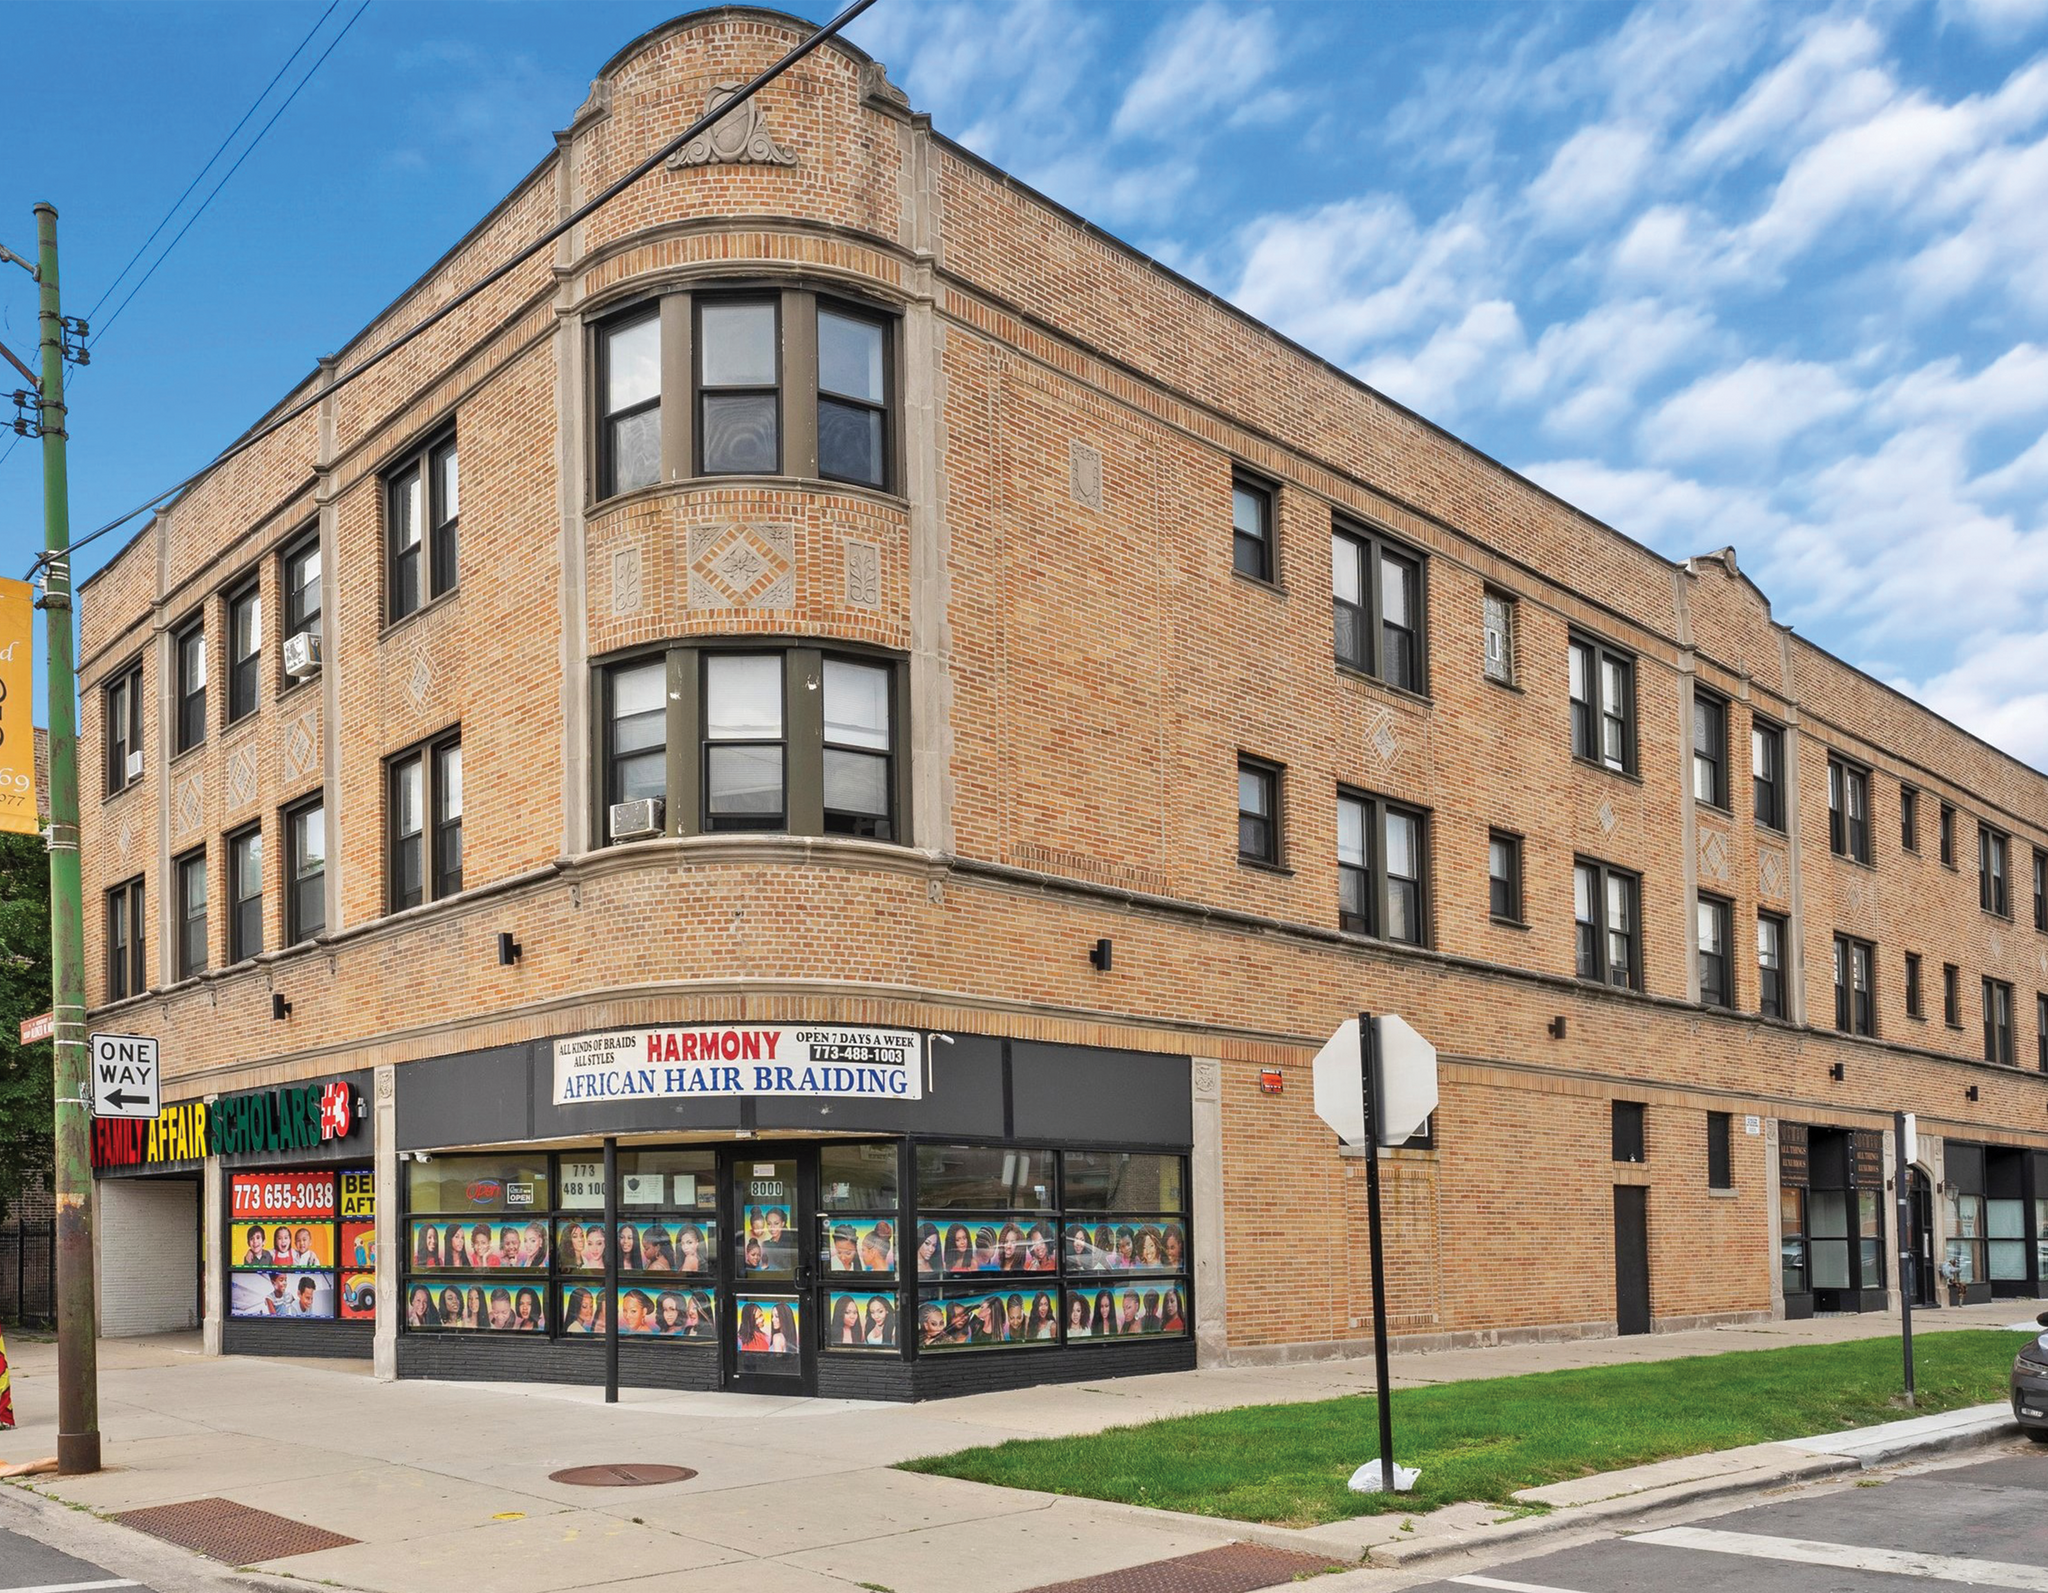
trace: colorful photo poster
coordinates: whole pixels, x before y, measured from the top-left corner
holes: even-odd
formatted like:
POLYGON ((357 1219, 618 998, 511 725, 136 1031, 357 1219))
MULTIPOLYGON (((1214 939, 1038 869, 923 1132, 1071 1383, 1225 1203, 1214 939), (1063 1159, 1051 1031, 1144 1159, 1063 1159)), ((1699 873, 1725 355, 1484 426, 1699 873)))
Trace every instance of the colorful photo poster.
POLYGON ((573 1272, 603 1273, 606 1262, 606 1230, 601 1220, 557 1219, 555 1230, 555 1249, 558 1271, 573 1272))
MULTIPOLYGON (((946 1222, 940 1230, 939 1264, 944 1273, 954 1275, 993 1272, 1055 1272, 1058 1268, 1057 1240, 1053 1223, 1036 1219, 1009 1220, 992 1218, 946 1222)), ((926 1235, 921 1231, 919 1261, 921 1272, 927 1265, 926 1235)))
POLYGON ((897 1265, 896 1223, 888 1219, 839 1218, 821 1218, 823 1234, 822 1262, 826 1272, 834 1274, 871 1273, 893 1275, 897 1265))
POLYGON ((714 1343, 716 1338, 715 1291, 709 1288, 675 1288, 650 1283, 621 1291, 621 1333, 629 1331, 625 1296, 629 1293, 643 1294, 650 1301, 644 1325, 632 1330, 651 1336, 714 1343))
POLYGON ((708 1220, 670 1219, 619 1223, 618 1234, 619 1266, 622 1273, 677 1273, 699 1276, 715 1270, 715 1222, 708 1220))
POLYGON ((1063 1246, 1069 1272, 1179 1272, 1188 1268, 1185 1223, 1168 1217, 1129 1221, 1067 1224, 1063 1246))
POLYGON ((540 1219, 501 1219, 412 1220, 409 1253, 413 1271, 515 1269, 525 1271, 544 1271, 547 1265, 548 1245, 546 1225, 540 1219))
POLYGON ((373 1272, 344 1272, 341 1276, 338 1304, 340 1319, 374 1321, 376 1313, 375 1276, 373 1272))
POLYGON ((230 1221, 333 1220, 336 1214, 336 1175, 332 1172, 235 1173, 230 1176, 230 1221))
POLYGON ((369 1169, 344 1169, 338 1175, 338 1216, 344 1221, 372 1219, 376 1216, 373 1172, 369 1169))
POLYGON ((266 1272, 237 1272, 231 1276, 230 1315, 237 1318, 333 1319, 336 1313, 334 1274, 330 1271, 273 1270, 266 1272))
POLYGON ((542 1285, 521 1283, 514 1278, 491 1280, 441 1278, 410 1280, 406 1295, 406 1324, 409 1329, 462 1331, 545 1331, 545 1297, 542 1285))
POLYGON ((801 1354, 799 1303, 792 1299, 741 1296, 736 1303, 735 1327, 737 1347, 742 1354, 794 1358, 801 1354))
POLYGON ((603 1335, 607 1330, 604 1294, 602 1288, 573 1285, 562 1287, 562 1332, 572 1335, 603 1335))
POLYGON ((899 1346, 899 1330, 896 1297, 892 1292, 832 1292, 828 1298, 825 1345, 832 1350, 879 1349, 896 1350, 899 1346))
POLYGON ((1072 1287, 1067 1290, 1064 1317, 1068 1341, 1133 1336, 1183 1336, 1188 1333, 1185 1288, 1178 1280, 1152 1279, 1120 1284, 1104 1283, 1100 1288, 1072 1287))
POLYGON ((374 1271, 377 1263, 377 1246, 375 1224, 371 1221, 344 1221, 340 1228, 339 1265, 359 1270, 374 1271))
POLYGON ((917 1276, 922 1279, 934 1279, 943 1275, 943 1239, 940 1227, 930 1221, 917 1224, 917 1238, 914 1263, 917 1276))
POLYGON ((231 1269, 239 1270, 282 1268, 331 1269, 335 1266, 333 1225, 329 1222, 301 1223, 235 1223, 230 1226, 229 1249, 231 1269))
POLYGON ((748 1204, 741 1208, 742 1231, 738 1270, 742 1276, 755 1275, 793 1276, 796 1267, 797 1249, 789 1205, 781 1203, 748 1204))
POLYGON ((936 1351, 977 1348, 1016 1348, 1060 1342, 1059 1300, 1055 1288, 1023 1288, 984 1292, 966 1288, 924 1293, 919 1306, 918 1329, 920 1348, 936 1351))

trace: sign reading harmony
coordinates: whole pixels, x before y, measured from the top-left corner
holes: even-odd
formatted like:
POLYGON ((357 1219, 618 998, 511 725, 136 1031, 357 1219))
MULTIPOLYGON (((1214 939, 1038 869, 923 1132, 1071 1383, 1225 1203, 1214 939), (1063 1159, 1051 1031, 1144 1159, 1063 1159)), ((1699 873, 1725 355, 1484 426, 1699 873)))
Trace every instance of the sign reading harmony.
POLYGON ((560 1105, 624 1099, 672 1099, 705 1096, 873 1097, 912 1100, 922 1098, 921 1047, 917 1033, 902 1030, 786 1025, 733 1025, 633 1030, 580 1036, 555 1042, 554 1103, 560 1105))
POLYGON ((155 1038, 101 1034, 89 1036, 89 1059, 93 1115, 98 1117, 154 1119, 159 1113, 159 1043, 155 1038))

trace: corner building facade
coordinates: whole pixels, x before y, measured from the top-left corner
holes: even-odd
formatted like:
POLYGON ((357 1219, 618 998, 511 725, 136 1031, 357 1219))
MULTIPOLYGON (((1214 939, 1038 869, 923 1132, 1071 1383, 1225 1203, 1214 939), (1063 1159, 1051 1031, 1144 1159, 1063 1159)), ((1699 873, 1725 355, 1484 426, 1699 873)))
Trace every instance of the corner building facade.
POLYGON ((162 1040, 166 1117, 97 1132, 103 1300, 124 1328, 202 1320, 215 1350, 374 1355, 385 1374, 596 1380, 614 1323, 626 1382, 908 1398, 1015 1383, 1352 1352, 1371 1335, 1361 1169, 1313 1115, 1307 1061, 1359 1009, 1401 1013, 1439 1047, 1442 1105, 1424 1133, 1386 1156, 1392 1331, 1420 1344, 1663 1329, 1895 1302, 1894 1181, 1906 1177, 1922 1298, 2036 1294, 2048 1263, 2048 782, 1789 632, 1726 549, 1674 565, 1560 501, 947 141, 858 49, 835 42, 403 352, 342 387, 334 380, 548 228, 805 36, 794 18, 727 8, 681 17, 623 48, 535 171, 397 303, 283 401, 319 403, 185 492, 84 588, 90 1027, 162 1040), (1888 1127, 1917 1113, 1917 1159, 1896 1167, 1888 1127))

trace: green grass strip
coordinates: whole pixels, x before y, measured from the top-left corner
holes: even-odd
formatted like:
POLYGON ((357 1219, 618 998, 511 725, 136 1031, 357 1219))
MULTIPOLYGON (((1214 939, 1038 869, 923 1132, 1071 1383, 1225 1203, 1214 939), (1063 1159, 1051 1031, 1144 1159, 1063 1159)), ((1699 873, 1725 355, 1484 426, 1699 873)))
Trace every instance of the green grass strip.
MULTIPOLYGON (((1896 1337, 1530 1374, 1397 1390, 1393 1396, 1397 1459, 1423 1469, 1416 1491, 1396 1497, 1352 1494, 1345 1485, 1354 1468, 1377 1455, 1377 1406, 1370 1394, 1299 1404, 1254 1406, 1121 1427, 1079 1437, 1020 1440, 907 1462, 901 1469, 1006 1486, 1277 1525, 1305 1526, 1385 1511, 1417 1513, 1465 1500, 1506 1504, 1517 1490, 1671 1458, 1869 1425, 1907 1415, 1889 1402, 1901 1387, 1901 1349, 1896 1337)), ((2012 1356, 2025 1340, 2010 1331, 1958 1330, 1916 1340, 1918 1415, 2005 1399, 2012 1356)))

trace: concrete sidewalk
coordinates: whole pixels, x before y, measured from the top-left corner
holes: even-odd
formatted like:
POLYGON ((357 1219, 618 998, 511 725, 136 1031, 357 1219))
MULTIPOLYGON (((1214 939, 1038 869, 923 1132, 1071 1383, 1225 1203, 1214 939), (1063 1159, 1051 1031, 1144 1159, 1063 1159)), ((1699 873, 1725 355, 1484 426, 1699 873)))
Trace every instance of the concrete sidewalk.
MULTIPOLYGON (((1351 1560, 1400 1533, 1400 1517, 1364 1518, 1300 1534, 896 1472, 894 1462, 1012 1438, 1068 1434, 1241 1405, 1331 1398, 1373 1388, 1370 1360, 1227 1368, 981 1395, 913 1406, 629 1389, 609 1408, 598 1390, 553 1386, 374 1381, 363 1363, 204 1357, 194 1336, 102 1342, 101 1409, 108 1470, 90 1479, 33 1479, 43 1496, 106 1513, 208 1497, 224 1498, 360 1540, 267 1563, 267 1571, 385 1593, 436 1593, 452 1579, 494 1593, 637 1585, 682 1593, 726 1587, 740 1573, 751 1593, 844 1593, 853 1584, 905 1593, 1008 1593, 1193 1552, 1236 1538, 1320 1548, 1351 1560), (566 1466, 660 1461, 694 1468, 692 1480, 637 1489, 565 1487, 547 1475, 566 1466)), ((1850 1317, 1646 1336, 1395 1356, 1395 1386, 1887 1335, 1897 1324, 1886 1318, 1850 1317)), ((0 1463, 54 1453, 54 1347, 11 1338, 17 1431, 0 1434, 0 1463)), ((1919 1332, 2005 1326, 2031 1319, 2035 1304, 2011 1301, 1919 1316, 1919 1332)), ((1430 1518, 1432 1528, 1480 1527, 1500 1512, 1460 1505, 1430 1518)))

